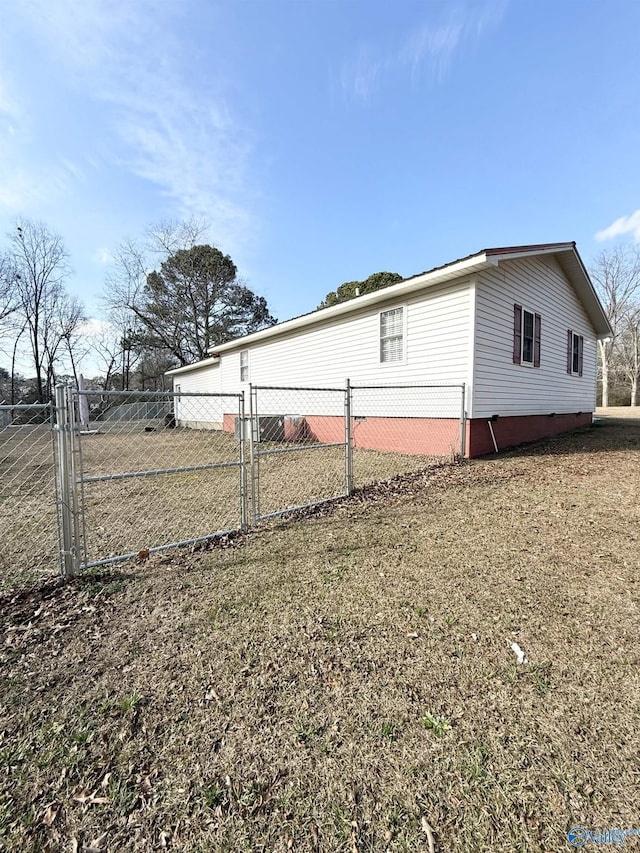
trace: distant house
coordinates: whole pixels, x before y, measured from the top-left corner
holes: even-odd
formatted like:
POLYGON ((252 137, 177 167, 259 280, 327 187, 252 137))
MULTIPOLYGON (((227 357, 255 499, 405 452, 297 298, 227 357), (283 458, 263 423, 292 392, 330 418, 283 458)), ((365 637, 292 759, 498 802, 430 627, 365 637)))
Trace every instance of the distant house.
MULTIPOLYGON (((390 287, 291 320, 211 349, 211 358, 169 372, 176 390, 236 393, 249 390, 249 383, 260 385, 342 387, 348 377, 353 384, 466 383, 466 454, 471 457, 494 451, 494 438, 500 449, 590 424, 596 401, 597 340, 611 335, 611 328, 574 242, 488 249, 412 277, 390 287)), ((233 428, 228 413, 213 405, 209 410, 185 425, 233 428)), ((425 446, 417 448, 413 439, 407 452, 428 452, 428 423, 424 423, 425 446)), ((420 431, 420 423, 413 423, 412 436, 420 431)), ((392 418, 395 413, 381 411, 378 415, 392 418)), ((447 415, 433 411, 434 420, 447 415)), ((402 437, 393 447, 402 450, 402 437)), ((290 411, 299 412, 292 399, 290 411)))

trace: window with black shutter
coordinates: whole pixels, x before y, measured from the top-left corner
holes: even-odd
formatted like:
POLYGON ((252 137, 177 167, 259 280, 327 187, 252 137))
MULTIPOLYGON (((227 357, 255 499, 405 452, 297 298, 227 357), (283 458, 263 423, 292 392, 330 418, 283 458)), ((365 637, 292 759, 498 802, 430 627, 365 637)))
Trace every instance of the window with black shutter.
POLYGON ((541 361, 541 315, 524 308, 520 305, 514 303, 513 363, 533 367, 540 367, 541 361))
POLYGON ((567 373, 571 375, 583 376, 583 357, 584 339, 582 335, 579 335, 569 329, 567 332, 567 373))

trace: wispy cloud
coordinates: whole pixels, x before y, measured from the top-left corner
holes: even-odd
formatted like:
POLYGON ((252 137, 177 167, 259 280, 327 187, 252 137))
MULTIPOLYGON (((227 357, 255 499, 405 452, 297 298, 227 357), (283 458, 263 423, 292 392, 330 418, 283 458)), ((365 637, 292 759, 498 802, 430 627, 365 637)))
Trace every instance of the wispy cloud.
POLYGON ((360 46, 355 56, 344 63, 339 76, 343 94, 346 100, 365 104, 369 102, 382 84, 387 74, 399 71, 409 71, 414 82, 422 73, 431 81, 437 83, 442 81, 457 51, 473 39, 481 37, 485 32, 498 24, 504 15, 509 0, 463 0, 458 3, 432 7, 440 17, 430 16, 409 32, 392 48, 375 45, 360 46))
POLYGON ((111 252, 105 247, 99 247, 92 253, 91 258, 95 263, 102 265, 107 265, 111 263, 113 259, 111 252))
POLYGON ((113 156, 117 164, 155 185, 173 202, 176 216, 196 215, 205 217, 212 223, 216 239, 228 247, 243 241, 249 218, 243 199, 245 167, 249 153, 246 130, 238 127, 221 95, 212 87, 198 86, 186 72, 184 49, 172 34, 177 17, 185 13, 185 4, 176 0, 69 0, 22 0, 21 12, 66 68, 78 90, 107 106, 106 119, 121 144, 113 156))
POLYGON ((424 65, 428 65, 430 76, 437 82, 441 81, 446 71, 452 56, 464 33, 464 22, 459 19, 459 15, 454 12, 450 20, 439 26, 424 24, 408 36, 398 58, 400 64, 409 67, 414 77, 424 65))
POLYGON ((640 242, 640 210, 637 210, 630 215, 621 217, 613 222, 611 225, 604 229, 596 232, 595 239, 599 241, 605 241, 613 239, 620 236, 631 235, 635 242, 640 242))
POLYGON ((75 180, 70 164, 60 163, 40 163, 33 161, 26 164, 23 157, 23 149, 29 148, 23 126, 17 121, 4 126, 4 132, 0 132, 0 213, 14 216, 34 208, 70 191, 75 180))
POLYGON ((354 58, 343 65, 340 74, 340 82, 343 92, 349 100, 354 100, 361 103, 365 103, 369 101, 372 95, 377 89, 387 66, 387 60, 378 56, 376 49, 369 45, 360 45, 354 58))

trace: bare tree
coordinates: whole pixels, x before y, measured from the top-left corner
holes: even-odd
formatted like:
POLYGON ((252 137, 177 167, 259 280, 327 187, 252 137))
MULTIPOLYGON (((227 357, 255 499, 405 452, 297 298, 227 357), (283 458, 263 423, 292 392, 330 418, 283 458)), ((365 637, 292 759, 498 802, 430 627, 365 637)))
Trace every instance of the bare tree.
POLYGON ((15 313, 18 307, 18 301, 16 287, 16 269, 10 254, 0 255, 0 324, 7 320, 11 315, 15 313))
POLYGON ((15 270, 15 287, 18 304, 17 312, 28 335, 34 369, 38 402, 45 402, 49 397, 55 377, 55 365, 60 356, 60 350, 65 341, 69 342, 83 318, 81 307, 76 300, 70 300, 66 293, 65 282, 69 274, 68 255, 60 236, 52 232, 42 223, 25 219, 19 221, 9 235, 11 261, 15 270))
POLYGON ((101 323, 92 340, 93 352, 101 372, 103 390, 111 390, 111 382, 121 363, 123 337, 115 323, 108 321, 101 323))
MULTIPOLYGON (((83 305, 77 297, 64 294, 57 306, 56 331, 60 341, 59 349, 63 349, 59 357, 61 361, 68 359, 68 363, 71 368, 76 387, 78 387, 78 374, 77 365, 81 356, 86 353, 85 341, 82 330, 83 325, 87 320, 83 305)), ((55 359, 53 366, 55 372, 55 359)))
POLYGON ((638 405, 638 388, 640 377, 640 305, 634 305, 626 312, 621 325, 621 331, 618 337, 616 355, 616 363, 618 370, 625 382, 629 384, 630 394, 630 405, 634 407, 638 405))
POLYGON ((209 225, 204 219, 193 216, 183 221, 172 220, 162 222, 148 228, 146 238, 146 248, 156 264, 180 250, 188 250, 202 241, 209 229, 209 225))
POLYGON ((24 324, 16 323, 16 313, 18 306, 18 302, 16 286, 16 271, 10 254, 2 254, 0 258, 0 351, 8 356, 10 348, 12 349, 11 376, 11 402, 14 403, 14 381, 16 352, 17 344, 24 330, 24 324))
POLYGON ((597 289, 613 331, 612 337, 598 342, 602 385, 602 405, 606 407, 609 403, 610 381, 615 372, 621 370, 620 349, 620 341, 629 319, 633 315, 640 296, 640 246, 618 246, 613 249, 603 251, 596 259, 590 271, 590 275, 597 289))

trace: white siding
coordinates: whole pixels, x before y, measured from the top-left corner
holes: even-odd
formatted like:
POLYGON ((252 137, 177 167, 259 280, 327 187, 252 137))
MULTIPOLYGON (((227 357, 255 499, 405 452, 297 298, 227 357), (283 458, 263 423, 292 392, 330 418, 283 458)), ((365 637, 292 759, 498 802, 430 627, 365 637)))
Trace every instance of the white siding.
MULTIPOLYGON (((221 389, 226 392, 248 391, 249 383, 260 385, 303 386, 343 388, 347 377, 354 384, 383 384, 406 383, 447 384, 469 382, 469 340, 473 303, 473 292, 470 280, 466 280, 433 288, 419 295, 365 309, 345 317, 272 338, 249 347, 249 382, 240 383, 240 344, 238 350, 221 354, 220 381, 221 389), (405 314, 404 359, 400 362, 380 363, 380 312, 402 306, 405 314)), ((272 394, 274 413, 309 413, 308 401, 292 394, 289 399, 272 394)), ((418 411, 410 411, 413 394, 409 391, 405 396, 405 408, 402 414, 428 415, 423 404, 418 411)), ((336 402, 327 405, 314 413, 334 413, 336 402)), ((399 414, 395 400, 388 412, 377 409, 376 414, 399 414)), ((459 414, 459 396, 456 397, 455 417, 459 414)), ((436 406, 438 395, 432 394, 432 400, 436 406)), ((430 414, 446 414, 433 410, 430 414)))
POLYGON ((473 417, 561 413, 594 411, 596 389, 596 336, 593 328, 572 286, 553 257, 502 261, 498 268, 478 274, 476 293, 475 342, 472 408, 469 414, 473 417), (513 323, 515 303, 541 315, 541 363, 539 368, 513 364, 513 323), (567 375, 567 329, 584 336, 583 377, 567 375))
POLYGON ((176 401, 176 419, 179 426, 189 426, 193 428, 204 428, 221 427, 224 412, 234 411, 230 399, 218 398, 189 397, 188 393, 202 393, 211 394, 220 393, 220 365, 216 364, 196 369, 187 373, 179 374, 173 377, 173 386, 174 392, 180 391, 180 396, 176 401))

